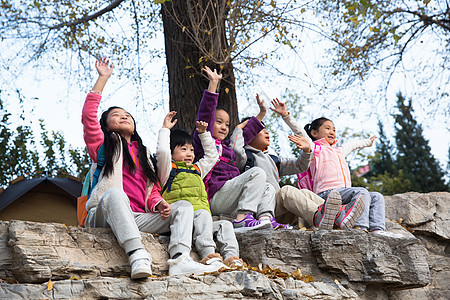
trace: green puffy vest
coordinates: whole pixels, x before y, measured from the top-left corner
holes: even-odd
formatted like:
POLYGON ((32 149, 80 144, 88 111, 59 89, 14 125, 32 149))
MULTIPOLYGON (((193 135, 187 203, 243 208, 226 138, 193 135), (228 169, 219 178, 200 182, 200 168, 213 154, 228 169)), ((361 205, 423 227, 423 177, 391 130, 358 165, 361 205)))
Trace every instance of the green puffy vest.
MULTIPOLYGON (((180 200, 184 200, 189 201, 193 205, 194 211, 201 209, 204 209, 210 212, 209 204, 205 186, 201 177, 197 174, 190 173, 181 171, 174 177, 170 187, 170 193, 167 189, 163 192, 162 196, 167 203, 171 204, 180 200)), ((179 170, 182 169, 196 170, 193 165, 189 166, 183 161, 176 161, 172 163, 172 172, 176 166, 179 170)), ((166 185, 170 185, 169 181, 166 185)))

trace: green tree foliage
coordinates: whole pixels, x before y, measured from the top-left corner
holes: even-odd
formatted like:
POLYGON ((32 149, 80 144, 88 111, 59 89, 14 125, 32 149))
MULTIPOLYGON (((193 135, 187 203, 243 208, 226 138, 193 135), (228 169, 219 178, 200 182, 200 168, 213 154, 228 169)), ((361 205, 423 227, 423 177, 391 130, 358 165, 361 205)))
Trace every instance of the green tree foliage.
MULTIPOLYGON (((357 78, 366 78, 374 71, 384 67, 392 73, 398 66, 407 65, 413 62, 404 59, 408 54, 422 48, 426 42, 427 54, 423 57, 415 57, 415 59, 429 66, 433 69, 449 73, 444 63, 449 60, 450 36, 450 5, 448 1, 440 0, 435 1, 423 0, 398 1, 382 0, 355 0, 337 1, 321 0, 316 2, 317 13, 323 18, 323 25, 329 24, 330 36, 335 42, 332 54, 337 58, 333 60, 332 68, 333 75, 340 75, 343 81, 350 82, 357 78)), ((448 97, 448 90, 438 88, 438 93, 445 93, 448 97)), ((431 79, 427 74, 428 78, 425 82, 435 82, 436 78, 431 79)), ((444 81, 449 76, 444 76, 444 81)), ((386 79, 390 81, 390 75, 386 79)), ((449 82, 443 82, 444 86, 449 82)))
MULTIPOLYGON (((40 145, 36 145, 35 141, 35 137, 30 126, 24 125, 20 125, 12 129, 10 121, 11 114, 7 112, 0 98, 1 119, 0 122, 0 186, 6 187, 10 181, 22 175, 28 178, 39 177, 44 172, 53 176, 60 177, 64 177, 68 175, 84 177, 89 169, 90 160, 86 150, 69 147, 64 138, 60 132, 48 132, 45 128, 43 121, 40 121, 41 135, 40 145)), ((25 120, 22 114, 22 120, 25 120)))
POLYGON ((405 178, 411 182, 411 190, 419 192, 444 191, 449 189, 445 184, 444 177, 444 173, 435 157, 431 154, 431 150, 427 140, 423 137, 421 125, 419 125, 412 115, 413 111, 411 100, 407 102, 400 92, 397 96, 397 100, 398 113, 394 115, 396 126, 396 132, 395 137, 397 149, 396 166, 397 170, 403 170, 405 178))

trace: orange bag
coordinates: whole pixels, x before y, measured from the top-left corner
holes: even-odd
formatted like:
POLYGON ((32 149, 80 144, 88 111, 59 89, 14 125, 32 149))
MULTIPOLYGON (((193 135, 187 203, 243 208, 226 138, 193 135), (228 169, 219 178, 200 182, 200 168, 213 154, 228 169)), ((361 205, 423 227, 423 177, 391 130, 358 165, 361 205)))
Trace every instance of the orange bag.
POLYGON ((80 226, 84 226, 86 221, 87 215, 86 203, 88 199, 88 195, 84 195, 77 198, 77 213, 78 221, 80 226))

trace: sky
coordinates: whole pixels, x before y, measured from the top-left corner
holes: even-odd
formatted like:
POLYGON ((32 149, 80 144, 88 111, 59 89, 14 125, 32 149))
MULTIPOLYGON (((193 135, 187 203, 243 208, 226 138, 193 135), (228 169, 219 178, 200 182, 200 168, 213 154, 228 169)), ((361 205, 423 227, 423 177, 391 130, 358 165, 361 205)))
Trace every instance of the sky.
MULTIPOLYGON (((448 97, 440 108, 431 113, 426 100, 427 91, 423 90, 417 78, 406 67, 396 73, 386 91, 380 96, 379 90, 386 75, 382 72, 376 72, 362 83, 357 83, 347 90, 339 91, 323 88, 327 83, 319 64, 323 63, 325 47, 317 37, 304 34, 299 37, 302 41, 296 55, 289 53, 280 53, 281 59, 275 63, 284 73, 297 75, 297 79, 293 80, 282 77, 263 67, 250 70, 260 79, 256 84, 239 86, 237 90, 239 109, 241 116, 256 114, 258 109, 253 95, 260 93, 266 100, 267 106, 270 98, 282 97, 288 87, 310 102, 302 101, 303 110, 298 112, 300 118, 299 122, 305 124, 315 118, 325 115, 334 121, 338 136, 348 127, 354 132, 362 132, 367 135, 376 135, 378 131, 377 123, 379 118, 384 124, 387 136, 393 141, 394 129, 390 115, 395 112, 396 94, 400 91, 408 98, 412 96, 416 120, 423 126, 425 138, 429 140, 432 154, 439 159, 442 167, 446 167, 450 140, 448 115, 439 111, 450 105, 448 97)), ((43 119, 48 130, 61 131, 68 143, 75 147, 84 147, 84 142, 82 137, 81 110, 86 94, 93 85, 96 78, 93 58, 91 58, 89 75, 80 80, 76 75, 53 69, 55 65, 50 61, 47 68, 45 66, 24 68, 19 77, 5 72, 0 76, 0 88, 3 92, 2 97, 8 111, 13 113, 13 124, 19 124, 18 112, 20 111, 14 89, 19 88, 26 99, 36 98, 36 100, 27 101, 24 108, 27 113, 26 125, 30 123, 38 133, 38 120, 43 119)), ((127 109, 136 118, 138 131, 147 146, 153 151, 156 145, 156 136, 169 105, 167 74, 164 56, 145 64, 143 71, 150 78, 140 89, 129 79, 120 76, 122 66, 115 66, 115 70, 104 91, 100 109, 103 110, 112 105, 118 105, 127 109), (146 99, 137 103, 135 97, 146 99)), ((428 56, 426 46, 405 57, 405 64, 413 63, 416 58, 428 56)), ((256 47, 266 48, 272 41, 264 41, 256 47)), ((284 132, 279 132, 285 136, 290 133, 287 127, 282 125, 284 132)), ((163 49, 163 38, 154 40, 163 49)), ((61 56, 70 60, 72 55, 64 52, 61 56)), ((7 51, 4 44, 0 44, 0 53, 7 51)), ((289 147, 285 147, 283 155, 289 155, 289 147)), ((448 77, 438 82, 449 83, 448 77)), ((133 66, 134 61, 130 61, 129 67, 133 66)), ((246 74, 236 75, 244 78, 246 74)), ((376 148, 372 147, 369 152, 376 148)))

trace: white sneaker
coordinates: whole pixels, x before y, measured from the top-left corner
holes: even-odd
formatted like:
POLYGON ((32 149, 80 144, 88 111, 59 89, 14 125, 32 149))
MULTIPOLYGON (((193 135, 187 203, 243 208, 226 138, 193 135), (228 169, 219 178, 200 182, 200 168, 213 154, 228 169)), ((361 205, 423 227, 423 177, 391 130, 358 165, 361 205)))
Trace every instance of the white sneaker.
POLYGON ((223 268, 227 270, 230 269, 227 265, 224 264, 221 258, 217 257, 213 257, 205 262, 206 265, 215 266, 216 268, 215 272, 216 271, 218 271, 223 268))
POLYGON ((137 249, 129 258, 129 259, 131 266, 131 278, 134 279, 140 279, 148 277, 152 275, 151 266, 151 257, 147 251, 143 249, 137 249))
POLYGON ((206 265, 196 262, 189 256, 185 255, 181 255, 181 256, 175 259, 168 259, 169 269, 169 276, 177 275, 190 274, 202 274, 206 272, 213 272, 217 271, 217 267, 214 265, 206 265))
POLYGON ((385 231, 379 230, 381 231, 374 231, 371 233, 375 234, 388 237, 395 238, 404 238, 404 236, 400 234, 393 233, 391 232, 385 231))

